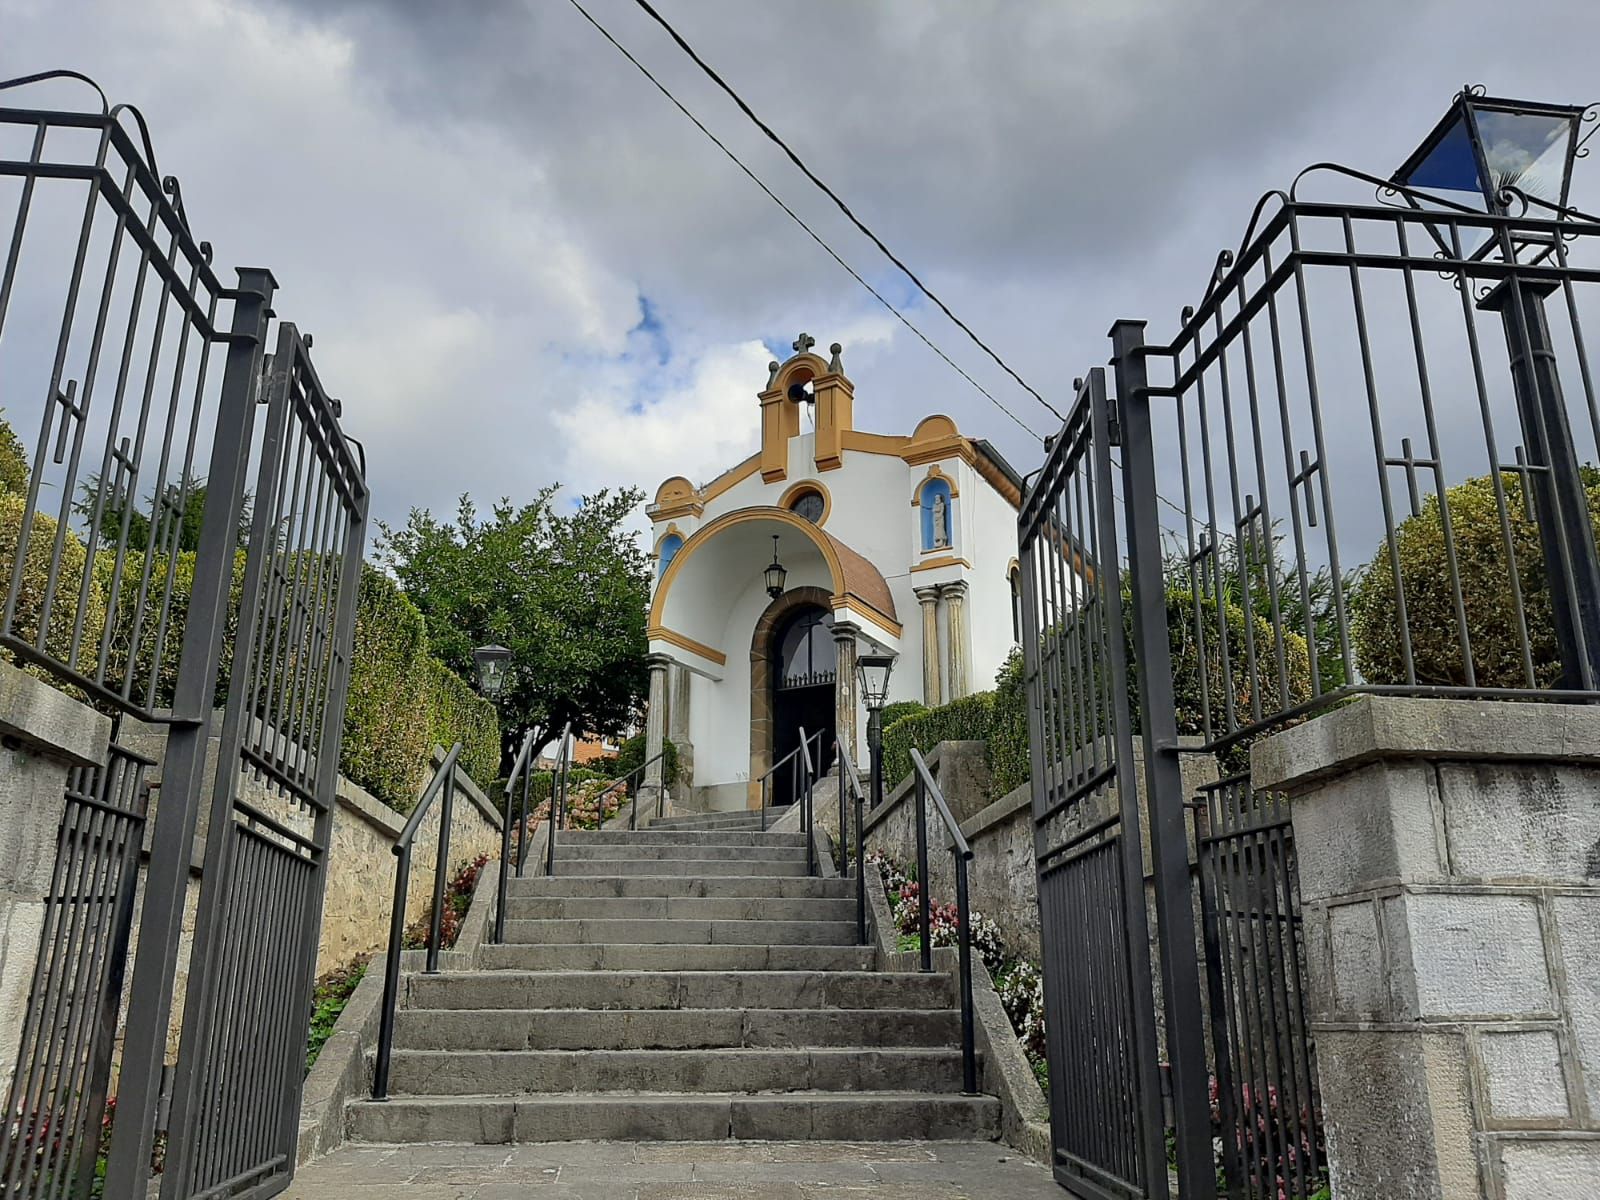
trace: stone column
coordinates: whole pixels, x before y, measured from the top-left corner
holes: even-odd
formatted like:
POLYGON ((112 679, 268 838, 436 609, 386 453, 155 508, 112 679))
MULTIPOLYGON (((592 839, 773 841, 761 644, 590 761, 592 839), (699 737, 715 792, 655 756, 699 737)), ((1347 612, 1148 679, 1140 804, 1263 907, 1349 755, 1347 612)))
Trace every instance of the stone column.
POLYGON ((693 780, 693 747, 690 730, 690 702, 691 672, 680 664, 674 662, 669 671, 668 739, 676 746, 678 761, 678 795, 685 795, 693 780))
POLYGON ((1307 970, 1304 990, 1316 1045, 1334 1194, 1342 1200, 1575 1200, 1593 1195, 1600 1159, 1600 709, 1567 705, 1367 697, 1260 743, 1253 749, 1252 782, 1290 795, 1303 908, 1307 970))
POLYGON ((964 604, 969 585, 963 580, 942 585, 938 591, 946 606, 947 615, 948 661, 947 687, 949 700, 959 699, 968 693, 966 661, 967 655, 964 604))
MULTIPOLYGON (((650 655, 647 661, 649 672, 649 688, 646 721, 646 761, 654 758, 662 749, 666 733, 668 714, 668 670, 672 662, 666 655, 650 655)), ((641 819, 647 810, 653 815, 663 781, 663 762, 657 761, 646 768, 638 796, 641 819)))
POLYGON ((856 734, 857 700, 856 659, 859 626, 851 622, 835 620, 833 633, 837 655, 836 708, 836 737, 849 753, 852 762, 860 769, 861 753, 856 734))
POLYGON ((915 588, 914 593, 922 609, 922 652, 924 703, 930 707, 938 706, 942 701, 937 610, 939 591, 937 586, 915 588))

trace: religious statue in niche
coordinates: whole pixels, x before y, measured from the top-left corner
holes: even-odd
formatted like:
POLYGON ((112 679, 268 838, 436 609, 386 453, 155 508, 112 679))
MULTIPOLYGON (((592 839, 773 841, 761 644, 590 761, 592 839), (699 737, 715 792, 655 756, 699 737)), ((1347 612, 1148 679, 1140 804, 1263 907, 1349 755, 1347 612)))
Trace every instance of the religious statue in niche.
POLYGON ((936 493, 932 502, 931 516, 932 547, 937 549, 948 548, 950 544, 949 519, 948 505, 942 493, 936 493))

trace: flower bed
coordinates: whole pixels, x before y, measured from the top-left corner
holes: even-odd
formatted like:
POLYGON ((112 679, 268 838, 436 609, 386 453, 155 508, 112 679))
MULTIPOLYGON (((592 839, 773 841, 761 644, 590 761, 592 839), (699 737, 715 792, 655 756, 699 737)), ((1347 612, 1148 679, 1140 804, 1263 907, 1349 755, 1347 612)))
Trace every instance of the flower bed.
MULTIPOLYGON (((628 798, 628 790, 626 784, 611 784, 604 780, 588 779, 569 784, 565 829, 596 830, 619 811, 628 798)), ((549 817, 551 801, 546 799, 533 808, 526 818, 526 836, 531 838, 542 822, 549 817)), ((524 832, 513 826, 512 839, 514 852, 520 852, 524 832)))
MULTIPOLYGON (((449 949, 453 947, 459 935, 462 922, 469 908, 478 877, 488 860, 488 854, 481 854, 459 866, 455 875, 447 884, 440 926, 440 949, 449 949)), ((407 949, 422 949, 426 947, 430 930, 431 908, 409 924, 404 932, 402 945, 407 949)))
MULTIPOLYGON (((1028 959, 1011 951, 994 923, 975 910, 971 914, 971 946, 988 971, 1008 1017, 1041 1086, 1048 1092, 1048 1075, 1045 1046, 1043 982, 1039 967, 1028 959)), ((867 859, 879 872, 898 931, 898 948, 909 952, 920 948, 919 919, 920 887, 913 869, 878 851, 868 851, 867 859)), ((930 937, 934 947, 955 947, 959 941, 959 914, 954 903, 934 903, 930 896, 930 937)))

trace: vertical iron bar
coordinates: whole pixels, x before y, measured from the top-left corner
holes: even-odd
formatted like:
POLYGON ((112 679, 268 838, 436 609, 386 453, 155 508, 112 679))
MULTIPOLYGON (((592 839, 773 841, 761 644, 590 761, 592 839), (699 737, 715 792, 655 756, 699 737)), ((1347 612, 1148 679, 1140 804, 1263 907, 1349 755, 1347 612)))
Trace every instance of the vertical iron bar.
POLYGON ((857 909, 858 945, 867 945, 866 924, 866 897, 863 799, 858 786, 856 790, 854 806, 857 884, 857 909))
POLYGON ((1160 968, 1176 1121, 1175 1152, 1180 1193, 1197 1200, 1215 1197, 1205 1042, 1201 1019, 1200 990, 1176 722, 1170 647, 1156 503, 1156 480, 1142 322, 1119 321, 1112 329, 1122 444, 1124 499, 1134 614, 1134 647, 1140 669, 1140 692, 1150 844, 1160 936, 1160 968))
POLYGON ((453 816, 456 765, 453 761, 447 768, 440 812, 433 894, 433 904, 426 953, 425 974, 437 974, 442 934, 442 921, 449 862, 449 849, 453 816))
POLYGON ((155 817, 126 1026, 118 1098, 119 1119, 112 1135, 106 1178, 107 1196, 142 1195, 148 1178, 173 989, 172 965, 178 952, 191 847, 204 783, 214 686, 220 666, 221 643, 229 605, 238 522, 250 454, 256 382, 275 283, 269 271, 253 268, 240 270, 211 458, 211 472, 173 705, 176 720, 169 731, 162 771, 162 802, 155 817))
POLYGON ((925 973, 932 971, 931 949, 930 888, 926 820, 926 807, 925 786, 922 773, 914 770, 916 852, 918 873, 918 915, 920 938, 920 970, 925 973))
POLYGON ((399 993, 401 961, 411 857, 410 844, 394 847, 397 855, 396 876, 385 965, 384 988, 373 1078, 372 1099, 379 1102, 387 1099, 391 1056, 399 993))
POLYGON ((959 928, 959 968, 961 995, 962 1050, 963 1068, 963 1093, 974 1096, 978 1092, 975 1048, 974 1005, 967 857, 958 851, 955 855, 956 894, 959 928))

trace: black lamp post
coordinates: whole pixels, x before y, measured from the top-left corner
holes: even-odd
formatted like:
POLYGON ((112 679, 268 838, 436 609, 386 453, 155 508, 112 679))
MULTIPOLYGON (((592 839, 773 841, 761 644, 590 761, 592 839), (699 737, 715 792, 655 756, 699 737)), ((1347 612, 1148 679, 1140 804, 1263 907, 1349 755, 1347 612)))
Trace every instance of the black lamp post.
POLYGON ((769 596, 776 599, 784 594, 787 572, 779 560, 778 549, 779 535, 773 534, 774 550, 773 561, 765 570, 766 589, 769 596))
POLYGON ((856 662, 858 685, 869 715, 868 731, 871 760, 871 804, 874 809, 883 801, 882 738, 881 714, 887 698, 890 675, 897 656, 892 653, 878 652, 858 655, 856 662))
POLYGON ((473 652, 479 691, 486 697, 491 699, 498 698, 504 688, 513 651, 496 643, 475 648, 473 652))
POLYGON ((1528 469, 1523 484, 1531 490, 1550 587, 1555 631, 1562 655, 1564 688, 1589 691, 1600 687, 1600 566, 1546 313, 1545 298, 1561 285, 1556 280, 1523 276, 1515 268, 1524 254, 1531 266, 1558 247, 1560 233, 1549 224, 1563 219, 1585 108, 1489 97, 1470 86, 1458 94, 1441 122, 1392 177, 1408 204, 1422 211, 1483 213, 1496 220, 1466 228, 1447 218, 1426 226, 1449 260, 1461 262, 1464 275, 1472 275, 1466 264, 1496 256, 1509 269, 1477 304, 1502 316, 1528 469))

